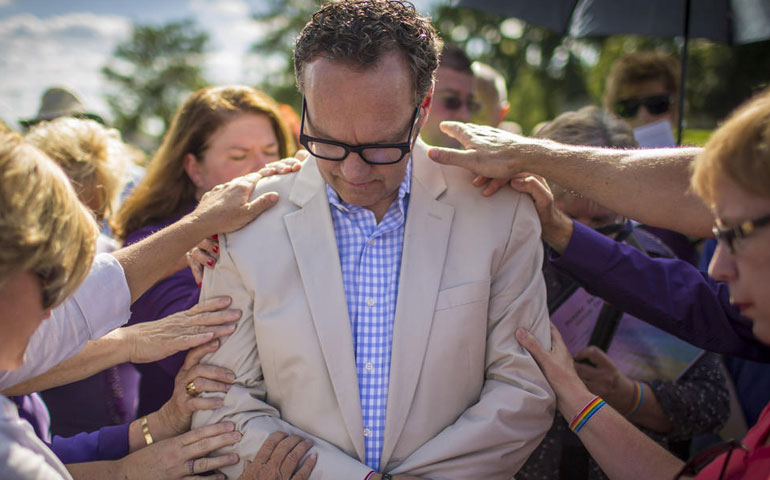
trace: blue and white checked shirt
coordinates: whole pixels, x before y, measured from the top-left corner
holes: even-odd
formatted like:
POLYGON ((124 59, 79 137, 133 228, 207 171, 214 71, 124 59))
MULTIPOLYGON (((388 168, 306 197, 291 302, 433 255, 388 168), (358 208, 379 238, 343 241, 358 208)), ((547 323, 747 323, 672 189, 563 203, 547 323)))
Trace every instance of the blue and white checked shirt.
POLYGON ((326 186, 339 253, 343 280, 352 330, 358 378, 367 466, 378 472, 384 438, 394 318, 395 314, 407 207, 410 190, 412 161, 410 156, 405 176, 399 188, 397 199, 391 205, 379 225, 370 210, 343 202, 328 184, 326 186))

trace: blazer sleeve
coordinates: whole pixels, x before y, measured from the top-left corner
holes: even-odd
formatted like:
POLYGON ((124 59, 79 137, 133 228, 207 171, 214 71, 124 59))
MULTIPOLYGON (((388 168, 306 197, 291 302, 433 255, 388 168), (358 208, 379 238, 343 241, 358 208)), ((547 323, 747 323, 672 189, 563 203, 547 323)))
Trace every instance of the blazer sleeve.
POLYGON ((486 325, 487 331, 484 384, 478 401, 461 414, 458 419, 420 447, 389 474, 405 473, 432 479, 511 479, 545 435, 553 420, 555 396, 534 359, 520 345, 514 335, 518 327, 528 328, 546 348, 550 348, 550 322, 548 317, 545 286, 541 270, 543 253, 540 237, 540 225, 532 202, 522 194, 514 207, 515 215, 510 227, 510 236, 499 264, 493 267, 486 325))
POLYGON ((241 274, 227 247, 227 235, 220 235, 220 257, 214 270, 207 270, 202 283, 201 301, 220 295, 229 295, 232 299, 231 307, 243 311, 235 332, 223 340, 219 349, 203 358, 200 363, 222 366, 231 370, 235 373, 235 381, 228 393, 208 393, 203 395, 224 397, 224 405, 217 410, 198 410, 193 414, 192 428, 226 421, 233 422, 243 436, 238 444, 212 453, 217 454, 236 452, 241 459, 238 464, 220 469, 229 478, 238 478, 244 469, 244 460, 251 461, 259 448, 270 433, 277 431, 300 435, 313 441, 314 445, 311 451, 318 453, 318 460, 310 479, 363 479, 371 471, 368 467, 328 442, 308 434, 281 419, 280 412, 266 401, 267 396, 255 334, 253 319, 253 298, 241 280, 241 274))

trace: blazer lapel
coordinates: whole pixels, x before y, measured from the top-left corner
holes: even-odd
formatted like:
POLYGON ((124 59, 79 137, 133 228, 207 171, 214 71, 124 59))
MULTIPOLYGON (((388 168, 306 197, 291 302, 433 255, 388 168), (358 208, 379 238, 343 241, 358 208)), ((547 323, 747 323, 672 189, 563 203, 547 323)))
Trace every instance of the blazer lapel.
POLYGON ((381 458, 381 466, 388 463, 403 429, 421 372, 421 367, 425 354, 440 285, 454 211, 454 207, 435 200, 447 189, 441 168, 427 157, 425 144, 419 141, 413 150, 413 177, 406 224, 392 346, 391 368, 387 407, 385 436, 381 458))
POLYGON ((309 307, 335 394, 347 429, 360 460, 364 462, 365 456, 363 436, 363 426, 351 329, 335 236, 324 183, 317 169, 315 161, 312 157, 304 163, 288 199, 301 208, 283 217, 296 259, 309 307))

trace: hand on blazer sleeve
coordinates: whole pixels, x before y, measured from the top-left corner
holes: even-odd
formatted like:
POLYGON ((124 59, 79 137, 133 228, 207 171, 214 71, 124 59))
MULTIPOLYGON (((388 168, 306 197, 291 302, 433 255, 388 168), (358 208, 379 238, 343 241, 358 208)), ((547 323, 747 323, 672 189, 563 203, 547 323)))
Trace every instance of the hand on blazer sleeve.
POLYGON ((405 473, 433 479, 511 479, 542 439, 552 423, 556 397, 535 361, 516 341, 514 334, 517 327, 526 327, 546 348, 550 348, 550 334, 544 281, 541 273, 543 253, 540 237, 540 224, 531 200, 522 195, 512 207, 516 209, 509 240, 500 263, 492 273, 487 322, 485 380, 479 400, 467 409, 457 420, 419 448, 389 473, 405 473))
POLYGON ((233 300, 230 308, 242 310, 242 316, 233 335, 222 339, 222 344, 218 350, 204 358, 201 362, 227 368, 234 372, 236 380, 228 392, 206 394, 224 396, 224 406, 215 410, 199 410, 193 415, 192 428, 224 421, 234 422, 237 430, 244 435, 239 443, 212 453, 235 452, 240 456, 240 463, 220 469, 229 478, 239 478, 244 468, 244 461, 251 461, 266 438, 275 431, 281 431, 311 439, 314 445, 310 453, 318 453, 318 461, 311 475, 311 479, 363 479, 371 469, 322 439, 310 435, 282 420, 279 411, 264 401, 267 395, 264 383, 260 358, 256 344, 253 317, 253 296, 244 285, 237 268, 227 250, 227 236, 220 235, 220 257, 215 269, 205 272, 200 301, 220 295, 229 295, 233 300))

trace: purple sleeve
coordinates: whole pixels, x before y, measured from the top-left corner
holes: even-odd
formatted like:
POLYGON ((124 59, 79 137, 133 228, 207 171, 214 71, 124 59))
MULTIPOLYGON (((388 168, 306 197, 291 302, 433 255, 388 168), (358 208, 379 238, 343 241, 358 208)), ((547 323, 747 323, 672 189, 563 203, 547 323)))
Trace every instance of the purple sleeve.
MULTIPOLYGON (((200 291, 189 268, 186 268, 158 282, 145 292, 131 307, 131 316, 128 323, 130 325, 157 320, 192 307, 198 302, 200 291)), ((134 365, 141 374, 138 413, 139 417, 157 410, 173 395, 174 379, 183 364, 187 351, 182 351, 156 362, 134 365)), ((175 221, 175 218, 161 223, 145 227, 127 236, 125 245, 134 243, 175 221)))
MULTIPOLYGON (((188 309, 198 303, 200 291, 189 268, 185 268, 155 284, 133 303, 131 309, 132 313, 127 325, 130 325, 162 319, 167 316, 188 309)), ((172 378, 176 375, 183 363, 186 352, 180 352, 167 358, 154 363, 172 378)), ((169 221, 161 224, 143 228, 127 236, 125 245, 132 244, 173 222, 169 221)))
POLYGON ((760 343, 752 334, 750 319, 742 316, 730 305, 727 284, 717 282, 685 261, 677 259, 651 258, 632 247, 612 240, 575 221, 574 232, 563 255, 552 255, 551 262, 556 268, 571 275, 591 293, 602 298, 628 313, 701 348, 719 353, 725 353, 765 362, 770 361, 770 348, 760 343))
POLYGON ((128 438, 129 434, 129 423, 121 425, 104 427, 97 431, 89 433, 81 433, 72 437, 63 437, 55 436, 50 446, 52 450, 64 464, 76 463, 105 460, 115 460, 125 457, 129 452, 128 438))

